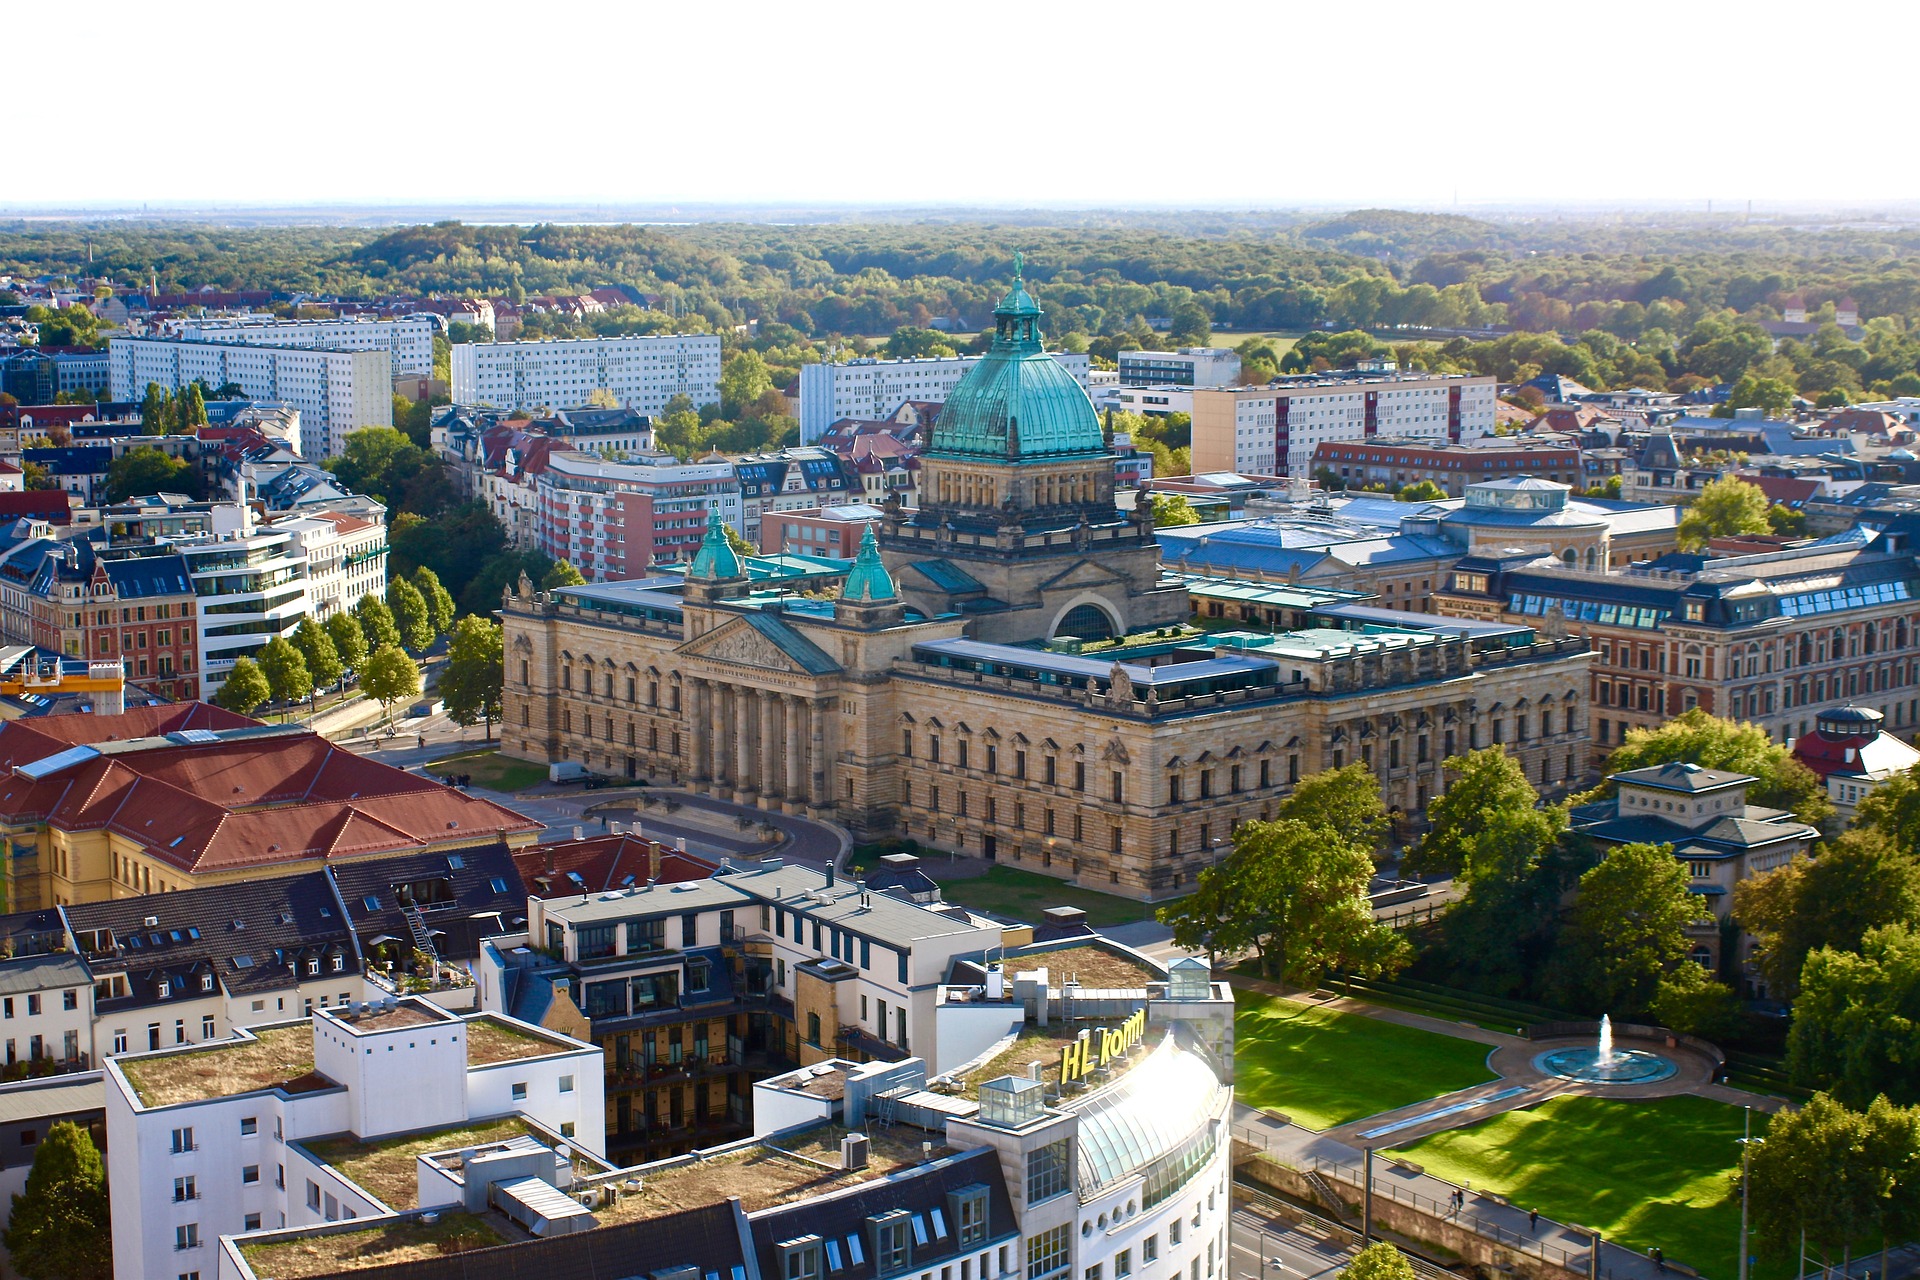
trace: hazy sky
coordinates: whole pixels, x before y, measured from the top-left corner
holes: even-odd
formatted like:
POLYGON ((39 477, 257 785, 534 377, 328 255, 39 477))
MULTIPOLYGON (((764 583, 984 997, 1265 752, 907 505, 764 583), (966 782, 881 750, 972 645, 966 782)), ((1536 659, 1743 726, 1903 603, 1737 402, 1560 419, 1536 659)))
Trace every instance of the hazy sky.
POLYGON ((0 208, 52 204, 486 203, 719 201, 1289 207, 1319 203, 1423 205, 1805 202, 1867 206, 1920 198, 1920 171, 1907 154, 1900 89, 1876 51, 1911 45, 1920 14, 1910 2, 1798 5, 1671 0, 1587 5, 1430 0, 1426 3, 932 3, 535 0, 531 2, 109 0, 84 7, 19 3, 5 21, 15 93, 8 112, 16 141, 53 134, 41 159, 0 179, 0 208))

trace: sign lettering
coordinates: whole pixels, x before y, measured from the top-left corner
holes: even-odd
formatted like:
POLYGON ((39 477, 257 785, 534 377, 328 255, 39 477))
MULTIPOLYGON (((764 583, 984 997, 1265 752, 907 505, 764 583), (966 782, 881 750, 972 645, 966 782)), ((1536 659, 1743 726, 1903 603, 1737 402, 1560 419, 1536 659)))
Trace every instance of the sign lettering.
POLYGON ((1063 1083, 1083 1079, 1121 1055, 1144 1038, 1147 1012, 1143 1009, 1135 1013, 1117 1028, 1096 1028, 1086 1038, 1077 1038, 1063 1048, 1061 1055, 1060 1078, 1063 1083))

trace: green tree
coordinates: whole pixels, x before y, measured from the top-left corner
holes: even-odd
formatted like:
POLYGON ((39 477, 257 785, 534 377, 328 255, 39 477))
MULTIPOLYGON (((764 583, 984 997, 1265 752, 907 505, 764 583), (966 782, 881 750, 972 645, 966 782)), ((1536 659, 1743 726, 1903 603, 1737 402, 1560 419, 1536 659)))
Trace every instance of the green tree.
POLYGON ((1788 1039, 1788 1065, 1795 1078, 1806 1086, 1829 1088, 1838 1099, 1861 1106, 1880 1093, 1905 1106, 1920 1102, 1920 1018, 1920 931, 1901 923, 1869 930, 1857 953, 1828 947, 1811 952, 1803 966, 1788 1039))
POLYGON ((1601 862, 1582 876, 1569 924, 1562 936, 1562 990, 1584 997, 1583 1003, 1596 1010, 1620 1014, 1647 1010, 1663 974, 1689 952, 1685 926, 1704 912, 1697 899, 1688 891, 1686 870, 1668 845, 1629 843, 1611 848, 1601 862))
POLYGON ((1364 1248, 1350 1261, 1341 1273, 1345 1280, 1416 1280, 1416 1274, 1404 1255, 1391 1242, 1379 1241, 1364 1248))
POLYGON ((1757 958, 1774 995, 1789 1000, 1798 989, 1801 970, 1809 953, 1823 947, 1857 952, 1868 930, 1887 924, 1920 925, 1920 858, 1897 846, 1875 827, 1858 827, 1824 845, 1818 858, 1795 857, 1791 862, 1735 884, 1732 914, 1759 942, 1757 958))
POLYGON ((501 625, 488 619, 470 616, 460 620, 452 634, 448 652, 448 663, 438 685, 450 716, 463 727, 484 721, 486 739, 491 739, 491 724, 500 717, 504 683, 504 657, 501 625))
POLYGON ((395 577, 388 583, 387 604, 404 648, 414 653, 421 653, 431 645, 435 635, 428 606, 420 591, 404 577, 395 577))
POLYGON ((1552 952, 1558 934, 1560 901, 1572 879, 1572 870, 1560 855, 1568 824, 1564 807, 1541 809, 1510 807, 1490 809, 1478 829, 1467 834, 1461 853, 1465 892, 1439 920, 1437 957, 1453 981, 1504 998, 1531 993, 1552 952))
POLYGON ((1743 1023, 1739 998, 1727 985, 1717 980, 1701 965, 1688 962, 1679 964, 1659 978, 1650 1007, 1652 1014, 1661 1025, 1684 1034, 1719 1040, 1739 1032, 1743 1023))
POLYGON ((1304 778, 1278 807, 1276 818, 1297 821, 1329 837, 1347 841, 1371 855, 1389 832, 1391 821, 1381 799, 1377 777, 1365 764, 1357 763, 1333 770, 1325 770, 1304 778))
POLYGON ((109 1201, 102 1158, 87 1130, 68 1120, 54 1123, 35 1152, 23 1193, 12 1196, 10 1221, 1 1237, 8 1252, 13 1269, 28 1280, 108 1280, 112 1273, 109 1201))
POLYGON ((313 692, 314 682, 301 652, 283 636, 273 636, 261 650, 256 664, 266 680, 273 700, 285 706, 305 699, 313 692))
POLYGON ((452 596, 432 569, 422 565, 415 569, 411 580, 425 601, 431 626, 436 635, 450 634, 456 615, 456 607, 452 596))
MULTIPOLYGON (((311 617, 303 619, 291 636, 291 643, 300 653, 316 690, 335 687, 343 677, 345 668, 337 647, 326 628, 311 617)), ((356 632, 358 624, 352 624, 356 632)))
POLYGON ((1678 541, 1683 549, 1697 550, 1705 547, 1710 538, 1770 533, 1772 528, 1768 518, 1769 504, 1765 492, 1756 485, 1732 476, 1724 476, 1709 483, 1686 509, 1678 528, 1678 541))
POLYGON ((555 561, 538 583, 539 589, 544 591, 573 586, 586 585, 586 579, 565 558, 555 561))
POLYGON ((216 705, 243 715, 249 715, 272 696, 272 690, 266 677, 251 658, 243 656, 236 659, 223 686, 214 699, 216 705))
POLYGON ((197 428, 207 424, 208 420, 201 385, 196 381, 185 387, 177 398, 176 428, 180 434, 194 434, 197 428))
POLYGON ((416 697, 421 691, 420 671, 412 658, 395 644, 383 644, 368 658, 361 682, 366 692, 381 703, 384 716, 390 720, 392 704, 416 697))
POLYGON ((146 387, 140 409, 142 433, 148 435, 168 435, 172 417, 172 396, 156 382, 149 382, 146 387))
POLYGON ((1785 419, 1791 414, 1795 390, 1791 383, 1782 379, 1758 376, 1750 372, 1740 377, 1731 388, 1727 400, 1713 410, 1713 416, 1731 418, 1739 408, 1757 407, 1761 409, 1767 418, 1776 420, 1785 419))
POLYGON ((328 637, 332 642, 340 664, 345 670, 357 673, 363 668, 369 652, 363 627, 354 612, 342 611, 330 616, 323 625, 328 637))
POLYGON ((1200 523, 1200 517, 1184 494, 1150 494, 1154 527, 1174 527, 1191 525, 1200 523))
POLYGON ((1415 483, 1404 486, 1396 493, 1396 500, 1403 502, 1429 502, 1445 500, 1448 496, 1444 489, 1431 480, 1424 479, 1415 483))
POLYGON ((719 386, 724 416, 730 419, 738 416, 767 392, 774 389, 772 379, 764 360, 758 352, 751 349, 744 349, 737 352, 727 360, 720 375, 719 386))
POLYGON ((1872 789, 1855 807, 1854 827, 1877 831, 1898 849, 1920 854, 1920 765, 1911 770, 1888 778, 1872 789))
POLYGON ((1372 977, 1404 967, 1410 953, 1403 939, 1374 921, 1367 893, 1374 869, 1368 850, 1294 818, 1243 822, 1234 832, 1234 849, 1224 860, 1200 873, 1198 891, 1158 912, 1181 946, 1229 955, 1252 949, 1265 975, 1310 988, 1334 968, 1372 977))
POLYGON ((1808 536, 1808 515, 1803 511, 1795 510, 1779 503, 1774 503, 1768 507, 1767 518, 1770 531, 1777 536, 1798 538, 1808 536))
POLYGON ((1496 745, 1463 755, 1450 757, 1443 762, 1443 770, 1454 779, 1444 792, 1429 801, 1429 830, 1407 859, 1407 869, 1417 874, 1459 875, 1465 867, 1469 840, 1491 816, 1501 813, 1532 811, 1541 799, 1518 760, 1496 745))
POLYGON ((1676 761, 1751 775, 1758 780, 1749 787, 1748 798, 1752 804, 1794 812, 1802 822, 1820 826, 1834 814, 1822 781, 1783 746, 1772 741, 1762 726, 1715 717, 1701 708, 1693 708, 1655 728, 1632 730, 1608 760, 1607 772, 1614 773, 1676 761))
POLYGON ((365 650, 370 654, 384 646, 401 644, 401 635, 392 612, 387 604, 369 593, 356 604, 353 611, 363 633, 365 650))
POLYGON ((185 461, 171 457, 159 449, 150 447, 136 447, 110 461, 108 473, 108 499, 117 502, 133 497, 165 492, 184 493, 191 497, 198 496, 201 487, 194 467, 185 461))
POLYGON ((1903 1188, 1901 1174, 1911 1169, 1911 1156, 1897 1151, 1912 1120, 1882 1100, 1870 1120, 1868 1111, 1853 1110, 1826 1093, 1817 1093, 1804 1107, 1775 1112, 1751 1154, 1749 1169, 1751 1211, 1758 1239, 1779 1254, 1796 1252, 1803 1232, 1808 1245, 1834 1263, 1886 1219, 1900 1219, 1898 1201, 1916 1189, 1909 1183, 1903 1188))

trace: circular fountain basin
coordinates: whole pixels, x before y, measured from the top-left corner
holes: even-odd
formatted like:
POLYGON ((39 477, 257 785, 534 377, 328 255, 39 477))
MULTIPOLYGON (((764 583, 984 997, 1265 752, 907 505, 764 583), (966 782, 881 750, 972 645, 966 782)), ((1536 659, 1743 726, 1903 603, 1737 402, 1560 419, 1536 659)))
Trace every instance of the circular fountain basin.
POLYGON ((1634 1049, 1616 1049, 1603 1058, 1597 1047, 1568 1047, 1541 1053, 1533 1059, 1534 1068, 1544 1073, 1577 1082, 1597 1084, 1642 1084, 1664 1080, 1674 1075, 1678 1069, 1675 1063, 1663 1056, 1649 1051, 1634 1049))

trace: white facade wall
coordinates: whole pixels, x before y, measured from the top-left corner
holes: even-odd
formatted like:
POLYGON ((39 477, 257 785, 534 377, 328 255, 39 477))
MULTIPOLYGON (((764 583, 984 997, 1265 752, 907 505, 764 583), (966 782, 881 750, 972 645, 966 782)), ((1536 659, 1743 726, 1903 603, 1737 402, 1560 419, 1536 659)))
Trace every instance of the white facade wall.
POLYGON ((434 322, 426 318, 384 319, 290 320, 267 316, 198 319, 180 326, 180 337, 190 340, 270 346, 362 351, 384 350, 388 353, 393 377, 432 377, 434 322))
POLYGON ((189 571, 200 597, 197 636, 203 697, 210 698, 220 689, 238 656, 254 656, 275 634, 289 637, 302 618, 315 615, 305 559, 290 532, 271 529, 263 533, 218 539, 183 539, 174 544, 187 559, 189 571))
POLYGON ((675 395, 687 395, 696 407, 719 401, 718 379, 721 367, 721 340, 714 335, 658 335, 591 339, 562 339, 453 345, 451 392, 455 404, 518 409, 563 409, 585 405, 596 390, 609 391, 622 406, 647 415, 659 415, 675 395))
POLYGON ((1138 386, 1174 384, 1192 387, 1217 387, 1234 385, 1240 381, 1241 361, 1237 353, 1227 348, 1185 348, 1175 351, 1125 350, 1118 354, 1118 380, 1124 384, 1138 386))
POLYGON ((1376 396, 1374 436, 1449 442, 1450 391, 1459 386, 1461 395, 1459 437, 1462 442, 1494 434, 1496 383, 1492 378, 1440 378, 1436 377, 1341 381, 1302 387, 1250 388, 1210 394, 1232 395, 1234 404, 1233 470, 1245 474, 1310 476, 1314 451, 1320 443, 1355 443, 1367 438, 1367 397, 1376 396), (1278 457, 1278 422, 1281 405, 1287 408, 1288 456, 1278 457))
POLYGON ((456 1125, 522 1113, 594 1154, 605 1152, 601 1053, 596 1047, 562 1038, 551 1055, 468 1068, 465 1019, 453 1017, 371 1034, 357 1034, 329 1015, 314 1015, 316 1069, 343 1084, 297 1095, 270 1089, 152 1108, 144 1106, 115 1062, 106 1071, 108 1166, 116 1280, 217 1274, 220 1236, 379 1215, 388 1208, 295 1144, 304 1140, 348 1133, 367 1141, 442 1124, 456 1125), (176 1199, 176 1179, 194 1177, 195 1199, 176 1199), (175 1152, 174 1131, 189 1129, 191 1141, 175 1152), (190 1226, 195 1243, 182 1247, 181 1229, 190 1226), (525 1100, 513 1098, 513 1085, 525 1085, 525 1100), (248 1227, 247 1215, 259 1214, 258 1227, 248 1227), (563 1093, 563 1077, 575 1085, 563 1093))
POLYGON ((366 426, 392 426, 392 365, 387 350, 349 351, 261 346, 241 342, 195 341, 115 337, 109 345, 110 391, 115 400, 140 401, 149 382, 173 390, 199 379, 216 388, 232 382, 249 397, 282 401, 299 412, 302 456, 316 460, 342 454, 347 433, 366 426))
POLYGON ((0 997, 0 1039, 4 1039, 2 1062, 10 1065, 36 1056, 67 1060, 93 1051, 92 1032, 93 991, 89 988, 66 986, 31 992, 23 991, 0 997), (39 1053, 34 1053, 36 1036, 39 1042, 39 1053))
MULTIPOLYGON (((944 402, 962 377, 983 357, 965 356, 899 360, 863 359, 840 363, 812 363, 801 368, 799 414, 802 444, 814 444, 833 422, 847 418, 877 420, 890 416, 904 401, 917 400, 944 402)), ((1056 351, 1052 356, 1086 389, 1090 389, 1088 355, 1056 351)))

